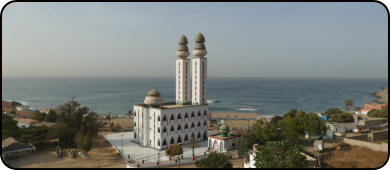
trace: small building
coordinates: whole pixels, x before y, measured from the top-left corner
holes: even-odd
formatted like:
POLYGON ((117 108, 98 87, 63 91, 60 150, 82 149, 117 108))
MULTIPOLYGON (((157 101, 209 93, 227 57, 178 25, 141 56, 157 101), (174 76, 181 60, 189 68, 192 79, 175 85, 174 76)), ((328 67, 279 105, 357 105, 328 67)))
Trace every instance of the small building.
POLYGON ((363 114, 368 114, 369 111, 376 109, 376 110, 380 110, 384 107, 386 107, 386 104, 380 104, 372 102, 372 103, 365 104, 363 109, 362 109, 359 111, 363 114))
POLYGON ((230 133, 229 127, 226 125, 221 125, 219 129, 220 132, 221 133, 208 136, 208 151, 213 152, 211 151, 218 152, 226 152, 232 150, 234 150, 238 145, 239 139, 240 141, 241 133, 239 132, 232 132, 230 133))
POLYGON ((329 130, 330 130, 334 133, 338 133, 345 134, 347 132, 353 132, 351 131, 357 127, 356 123, 331 123, 327 122, 325 125, 327 126, 329 130))
POLYGON ((28 144, 23 143, 18 141, 11 137, 8 138, 2 141, 2 157, 5 158, 15 158, 22 154, 35 152, 36 150, 35 146, 30 143, 28 144))
POLYGON ((355 121, 359 127, 367 128, 371 129, 380 128, 388 125, 388 118, 369 117, 367 117, 369 116, 359 116, 355 118, 355 121))
POLYGON ((314 149, 319 152, 323 151, 323 140, 315 140, 314 145, 314 149))
POLYGON ((18 106, 17 105, 16 110, 21 111, 26 111, 30 110, 29 106, 27 105, 20 105, 22 106, 18 106))
POLYGON ((29 126, 33 123, 35 123, 38 121, 31 119, 19 118, 15 118, 13 119, 17 121, 17 126, 21 128, 22 127, 27 127, 25 128, 31 127, 29 126))

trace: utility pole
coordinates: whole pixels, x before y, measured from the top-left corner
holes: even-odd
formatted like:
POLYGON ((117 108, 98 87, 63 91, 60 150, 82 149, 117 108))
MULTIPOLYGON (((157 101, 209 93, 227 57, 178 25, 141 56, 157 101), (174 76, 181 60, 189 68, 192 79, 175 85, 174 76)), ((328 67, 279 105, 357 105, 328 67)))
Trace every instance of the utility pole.
POLYGON ((123 156, 123 134, 121 134, 121 148, 122 146, 121 151, 121 155, 123 158, 122 154, 123 156))

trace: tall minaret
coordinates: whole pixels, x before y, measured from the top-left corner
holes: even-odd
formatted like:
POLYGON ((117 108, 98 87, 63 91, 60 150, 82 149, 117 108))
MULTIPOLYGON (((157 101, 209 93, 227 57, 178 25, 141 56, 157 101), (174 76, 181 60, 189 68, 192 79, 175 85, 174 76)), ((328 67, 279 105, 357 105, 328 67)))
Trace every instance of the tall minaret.
POLYGON ((189 55, 190 54, 187 46, 188 42, 186 37, 183 34, 178 41, 179 46, 177 51, 176 54, 178 57, 176 60, 176 102, 177 104, 181 104, 190 102, 190 59, 186 59, 189 55))
POLYGON ((195 56, 192 60, 192 104, 196 105, 200 105, 207 104, 207 58, 203 57, 207 54, 206 48, 204 44, 205 40, 204 36, 200 33, 198 33, 195 38, 195 43, 196 43, 193 51, 193 55, 195 56))

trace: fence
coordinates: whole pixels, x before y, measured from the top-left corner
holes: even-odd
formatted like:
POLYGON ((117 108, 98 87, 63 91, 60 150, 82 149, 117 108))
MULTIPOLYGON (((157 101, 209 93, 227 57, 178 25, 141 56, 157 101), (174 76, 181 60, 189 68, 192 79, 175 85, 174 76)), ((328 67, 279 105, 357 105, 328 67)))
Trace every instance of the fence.
POLYGON ((344 142, 353 146, 360 146, 368 148, 372 150, 386 152, 388 152, 388 143, 382 143, 380 144, 368 142, 354 139, 348 138, 344 138, 344 142))

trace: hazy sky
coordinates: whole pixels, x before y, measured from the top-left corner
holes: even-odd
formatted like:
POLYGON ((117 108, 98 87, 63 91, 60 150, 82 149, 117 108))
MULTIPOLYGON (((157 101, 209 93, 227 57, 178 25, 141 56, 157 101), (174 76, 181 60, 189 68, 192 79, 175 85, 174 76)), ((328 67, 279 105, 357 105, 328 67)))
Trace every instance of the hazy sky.
POLYGON ((9 5, 4 9, 2 27, 2 77, 21 76, 90 76, 141 77, 169 77, 174 78, 177 43, 179 37, 183 34, 187 36, 191 53, 194 46, 194 37, 199 31, 204 34, 206 41, 209 77, 269 77, 282 78, 286 77, 353 78, 388 78, 388 20, 386 9, 378 3, 229 3, 33 3, 17 2, 9 5))

